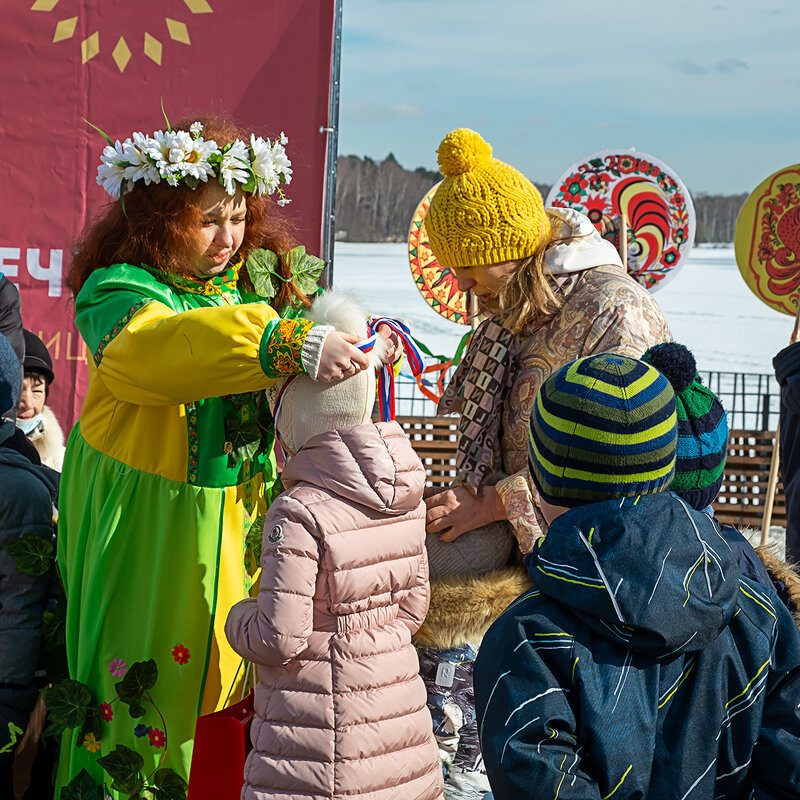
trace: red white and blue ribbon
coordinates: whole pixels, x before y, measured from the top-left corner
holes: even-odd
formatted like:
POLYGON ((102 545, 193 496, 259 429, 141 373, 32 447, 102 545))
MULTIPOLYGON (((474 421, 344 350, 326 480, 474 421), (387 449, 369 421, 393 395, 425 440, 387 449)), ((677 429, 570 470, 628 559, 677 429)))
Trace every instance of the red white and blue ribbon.
POLYGON ((273 418, 273 428, 276 433, 276 436, 279 436, 278 431, 278 421, 284 396, 286 390, 294 381, 299 376, 292 376, 285 380, 278 393, 273 406, 272 416, 273 418))
MULTIPOLYGON (((373 350, 376 342, 381 336, 377 331, 378 325, 387 325, 396 333, 402 344, 408 366, 414 376, 419 376, 425 369, 423 354, 411 335, 409 328, 398 320, 385 317, 373 318, 369 326, 370 337, 354 345, 366 355, 373 350)), ((395 419, 394 364, 384 364, 378 372, 378 391, 381 421, 389 421, 395 419)), ((273 406, 273 426, 277 433, 278 421, 285 392, 297 376, 287 378, 279 390, 273 406)))
MULTIPOLYGON (((387 325, 398 337, 403 346, 406 360, 409 368, 415 377, 421 374, 425 367, 422 353, 411 335, 409 328, 399 320, 385 317, 378 317, 372 319, 369 325, 370 338, 356 345, 364 352, 369 352, 373 347, 379 325, 387 325)), ((392 364, 384 364, 378 374, 378 393, 381 421, 395 420, 395 405, 394 372, 392 364)))

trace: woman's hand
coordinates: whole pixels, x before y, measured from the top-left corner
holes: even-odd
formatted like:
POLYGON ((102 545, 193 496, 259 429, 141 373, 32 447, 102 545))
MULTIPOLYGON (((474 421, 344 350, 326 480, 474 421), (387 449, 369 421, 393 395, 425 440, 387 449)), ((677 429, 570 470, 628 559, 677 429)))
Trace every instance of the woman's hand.
POLYGON ((326 383, 335 382, 352 376, 369 366, 368 357, 360 350, 352 345, 359 341, 358 336, 334 330, 327 335, 321 352, 317 380, 326 383))
POLYGON ((377 333, 381 335, 384 339, 388 340, 388 347, 384 363, 391 364, 395 362, 401 357, 403 350, 399 337, 395 331, 388 325, 384 323, 377 326, 377 333))
POLYGON ((507 518, 500 496, 494 486, 481 487, 476 495, 462 486, 458 486, 426 496, 426 530, 430 533, 441 533, 439 540, 447 542, 451 542, 466 532, 498 520, 507 518))

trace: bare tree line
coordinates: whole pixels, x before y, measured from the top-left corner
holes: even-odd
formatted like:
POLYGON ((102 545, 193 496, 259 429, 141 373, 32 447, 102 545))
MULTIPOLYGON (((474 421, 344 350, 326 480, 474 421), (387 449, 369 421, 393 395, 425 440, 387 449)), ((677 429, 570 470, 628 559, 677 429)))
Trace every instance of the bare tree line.
MULTIPOLYGON (((402 168, 391 153, 382 162, 376 162, 368 157, 342 156, 338 157, 335 215, 336 239, 355 242, 405 241, 411 219, 417 206, 424 196, 441 178, 439 173, 420 167, 414 170, 402 168)), ((699 243, 729 243, 733 241, 736 219, 747 195, 716 195, 701 194, 692 196, 696 212, 697 226, 695 241, 699 243)), ((547 185, 537 184, 544 198, 550 189, 547 185)))

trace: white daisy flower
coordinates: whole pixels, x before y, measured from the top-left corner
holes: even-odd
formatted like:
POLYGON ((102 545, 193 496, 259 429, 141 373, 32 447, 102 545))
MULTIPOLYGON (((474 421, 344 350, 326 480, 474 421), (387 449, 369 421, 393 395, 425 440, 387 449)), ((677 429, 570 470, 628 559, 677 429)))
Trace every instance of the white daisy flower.
POLYGON ((189 128, 190 132, 194 138, 198 138, 203 129, 203 125, 199 121, 195 121, 195 122, 191 124, 189 128))
POLYGON ((219 176, 227 194, 233 196, 236 192, 236 182, 244 184, 249 180, 251 172, 249 155, 245 143, 237 138, 230 148, 224 155, 219 167, 219 176))
POLYGON ((125 170, 125 180, 133 182, 144 179, 146 185, 160 182, 161 176, 147 153, 148 149, 151 145, 152 139, 137 131, 124 144, 125 160, 129 163, 125 170))
POLYGON ((214 169, 208 160, 209 156, 220 151, 213 140, 194 139, 185 131, 174 131, 168 132, 156 131, 145 153, 154 161, 158 173, 174 187, 183 177, 190 176, 205 182, 214 175, 214 169))
POLYGON ((277 200, 277 204, 282 207, 287 205, 292 202, 291 201, 290 199, 285 197, 281 197, 281 198, 277 200))
POLYGON ((127 164, 124 145, 117 140, 113 147, 109 145, 105 146, 101 158, 101 163, 98 167, 97 174, 97 183, 104 188, 109 195, 116 198, 120 196, 122 183, 125 179, 125 171, 127 164))
POLYGON ((274 193, 280 183, 288 183, 291 179, 290 162, 286 155, 282 145, 277 140, 274 144, 269 141, 251 134, 251 148, 253 155, 251 166, 256 179, 255 195, 274 193))
POLYGON ((276 143, 273 147, 273 152, 275 168, 276 172, 283 177, 282 182, 287 184, 291 182, 292 171, 291 166, 291 162, 287 157, 284 148, 276 143))

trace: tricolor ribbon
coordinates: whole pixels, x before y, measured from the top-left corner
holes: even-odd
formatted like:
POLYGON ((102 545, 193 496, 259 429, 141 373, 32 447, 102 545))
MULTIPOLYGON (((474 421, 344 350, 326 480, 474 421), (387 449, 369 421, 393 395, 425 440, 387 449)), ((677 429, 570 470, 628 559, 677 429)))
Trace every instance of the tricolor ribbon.
MULTIPOLYGON (((422 353, 411 335, 409 328, 403 323, 395 319, 384 317, 378 317, 372 319, 369 325, 370 338, 356 345, 365 352, 369 352, 374 346, 377 330, 380 325, 387 325, 399 338, 403 346, 406 360, 411 371, 415 377, 422 373, 425 367, 422 353), (365 350, 361 345, 368 346, 370 350, 365 350)), ((394 373, 392 364, 384 364, 378 374, 378 392, 381 421, 395 420, 395 402, 394 373)))
POLYGON ((278 392, 277 396, 274 403, 272 415, 273 419, 273 427, 278 437, 278 421, 284 396, 286 390, 298 376, 293 376, 286 379, 278 392))

